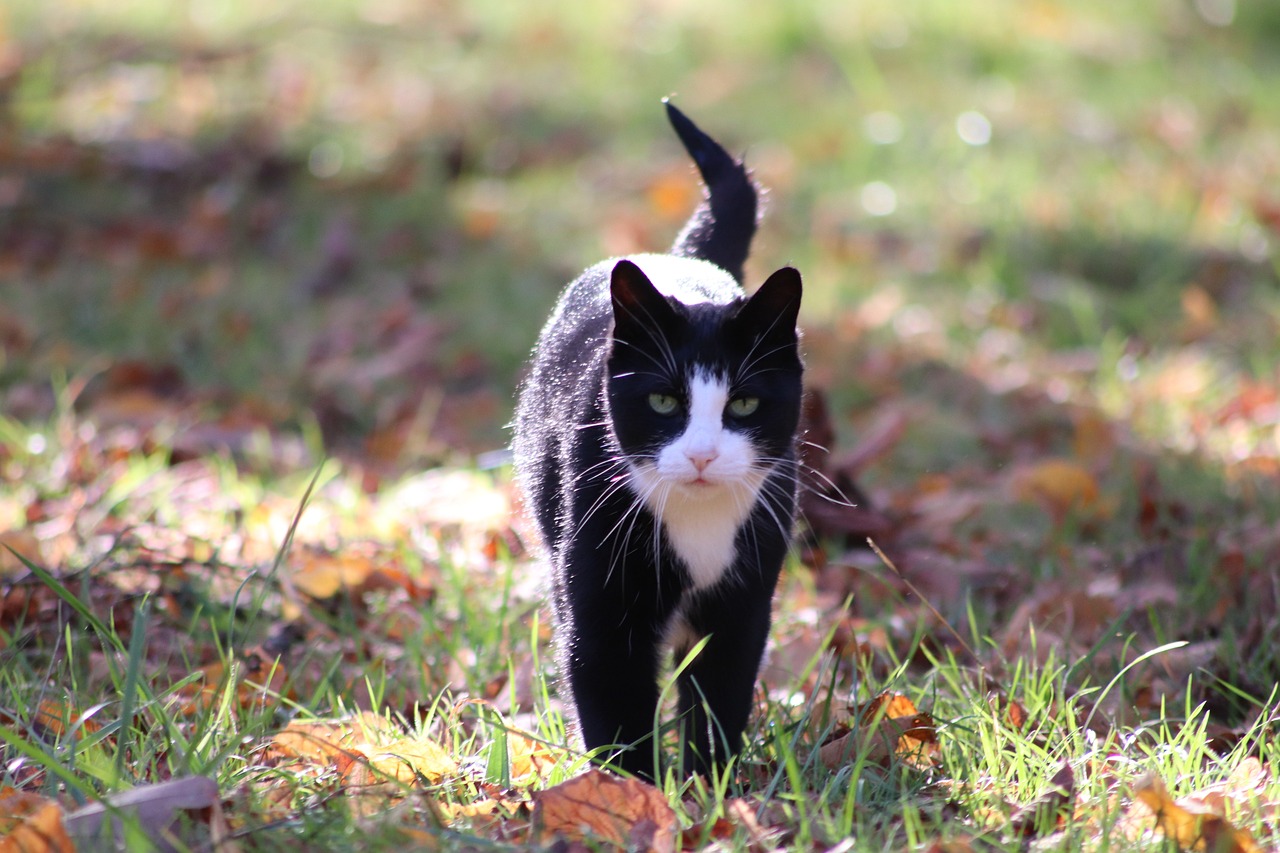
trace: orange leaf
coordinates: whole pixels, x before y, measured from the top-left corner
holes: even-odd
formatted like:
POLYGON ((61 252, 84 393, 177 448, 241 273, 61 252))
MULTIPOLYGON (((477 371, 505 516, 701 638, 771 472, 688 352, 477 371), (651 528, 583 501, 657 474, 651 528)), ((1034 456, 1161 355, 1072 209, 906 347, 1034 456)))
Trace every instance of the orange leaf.
POLYGON ((541 792, 535 792, 533 820, 540 844, 550 844, 557 837, 571 841, 601 841, 630 849, 668 853, 675 850, 677 835, 676 817, 664 795, 652 785, 632 779, 621 779, 596 768, 583 775, 541 792))
MULTIPOLYGON (((98 731, 102 727, 88 718, 84 718, 72 707, 55 699, 44 699, 32 715, 29 724, 36 733, 58 739, 69 733, 76 739, 82 738, 84 734, 98 731)), ((0 723, 10 726, 27 725, 21 718, 0 708, 0 723)))
POLYGON ((0 788, 0 853, 45 853, 52 851, 74 853, 75 848, 64 827, 62 808, 56 801, 30 793, 20 792, 10 787, 0 788))
POLYGON ((367 740, 367 736, 359 730, 358 722, 368 717, 380 720, 376 715, 364 714, 355 721, 292 721, 272 739, 271 753, 280 758, 295 758, 311 763, 347 767, 349 762, 358 758, 356 747, 358 743, 367 740))
POLYGON ((315 599, 325 599, 331 597, 344 588, 359 587, 376 567, 366 555, 348 553, 336 554, 308 551, 302 553, 294 564, 289 577, 295 587, 301 592, 315 599))
POLYGON ((0 577, 17 577, 27 574, 27 566, 12 552, 15 552, 38 566, 44 562, 40 542, 29 529, 21 528, 0 532, 0 577))
POLYGON ((683 219, 688 215, 687 211, 693 208, 699 202, 696 182, 690 181, 686 169, 681 168, 664 173, 651 182, 647 189, 646 194, 650 209, 659 217, 669 220, 683 219))
POLYGON ((373 768, 390 779, 408 785, 416 782, 419 776, 434 784, 458 772, 457 763, 444 748, 428 737, 415 738, 405 737, 392 742, 376 744, 364 743, 355 746, 354 750, 365 756, 373 768))
POLYGON ((1181 848, 1214 853, 1261 853, 1262 849, 1247 831, 1237 829, 1228 822, 1225 817, 1204 803, 1185 799, 1174 802, 1162 780, 1152 772, 1140 779, 1133 788, 1133 796, 1155 813, 1158 829, 1181 848))
POLYGON ((1105 517, 1111 510, 1108 502, 1101 499, 1098 483, 1092 474, 1077 463, 1060 459, 1048 459, 1017 471, 1013 478, 1013 492, 1019 499, 1039 501, 1056 517, 1061 517, 1074 510, 1105 517))
POLYGON ((869 762, 886 766, 897 760, 919 769, 936 764, 939 748, 935 723, 930 715, 919 711, 911 700, 902 694, 885 692, 859 708, 856 728, 831 740, 820 748, 819 757, 827 768, 835 769, 845 765, 855 756, 860 756, 869 762))
POLYGON ((878 695, 862 706, 858 711, 859 722, 865 724, 873 724, 884 718, 896 718, 912 716, 920 713, 912 701, 904 694, 893 692, 885 692, 878 695))
POLYGON ((518 778, 533 774, 544 778, 557 763, 557 756, 553 748, 541 741, 519 732, 508 732, 507 741, 510 754, 511 777, 518 778))

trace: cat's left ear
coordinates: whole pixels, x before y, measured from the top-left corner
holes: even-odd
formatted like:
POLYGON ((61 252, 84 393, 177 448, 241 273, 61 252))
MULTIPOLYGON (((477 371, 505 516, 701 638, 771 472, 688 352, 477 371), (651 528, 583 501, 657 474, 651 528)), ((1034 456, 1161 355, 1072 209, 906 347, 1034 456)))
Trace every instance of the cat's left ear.
POLYGON ((738 313, 737 320, 753 328, 760 329, 765 336, 795 339, 798 315, 802 294, 802 285, 800 273, 792 267, 783 267, 772 274, 751 296, 738 313))

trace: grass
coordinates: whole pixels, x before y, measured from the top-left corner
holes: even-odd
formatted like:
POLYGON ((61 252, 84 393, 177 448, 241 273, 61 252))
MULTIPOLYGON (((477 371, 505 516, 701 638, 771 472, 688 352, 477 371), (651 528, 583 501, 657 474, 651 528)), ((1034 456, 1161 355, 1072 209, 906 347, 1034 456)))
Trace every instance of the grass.
POLYGON ((1167 824, 1163 842, 1144 795, 1173 806, 1220 805, 1261 846, 1277 844, 1276 333, 1280 326, 1274 148, 1279 20, 1267 5, 1143 0, 1134 4, 998 2, 980 8, 939 1, 665 5, 19 3, 0 17, 0 784, 53 797, 73 819, 76 808, 171 777, 208 775, 223 798, 227 828, 197 819, 181 837, 200 849, 229 832, 244 850, 530 844, 531 801, 586 768, 585 757, 564 749, 534 560, 513 530, 509 472, 485 454, 506 443, 511 394, 524 356, 562 284, 604 255, 662 248, 697 197, 658 98, 675 92, 682 107, 737 151, 771 191, 749 278, 793 262, 803 271, 810 386, 827 394, 838 451, 857 447, 892 415, 903 431, 854 474, 893 531, 880 543, 899 572, 836 530, 788 568, 750 745, 736 774, 663 787, 688 848, 1158 849, 1197 841, 1167 824), (821 762, 821 745, 849 724, 849 705, 902 692, 934 722, 936 762, 919 767, 861 741, 838 767, 821 762), (314 725, 328 751, 286 746, 290 725, 314 725), (364 711, 391 725, 325 723, 364 711), (1164 802, 1142 780, 1153 772, 1169 789, 1164 802))

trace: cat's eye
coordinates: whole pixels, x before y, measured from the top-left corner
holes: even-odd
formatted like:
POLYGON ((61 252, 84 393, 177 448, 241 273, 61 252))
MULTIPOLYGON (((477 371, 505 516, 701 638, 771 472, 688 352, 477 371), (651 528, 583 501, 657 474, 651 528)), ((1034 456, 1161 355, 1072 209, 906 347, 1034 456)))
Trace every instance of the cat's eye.
POLYGON ((648 398, 648 402, 653 411, 661 415, 668 415, 674 413, 679 405, 678 401, 673 395, 658 393, 651 393, 648 398))
POLYGON ((730 414, 736 417, 745 417, 751 415, 758 409, 760 401, 758 397, 736 397, 731 400, 728 405, 728 409, 730 414))

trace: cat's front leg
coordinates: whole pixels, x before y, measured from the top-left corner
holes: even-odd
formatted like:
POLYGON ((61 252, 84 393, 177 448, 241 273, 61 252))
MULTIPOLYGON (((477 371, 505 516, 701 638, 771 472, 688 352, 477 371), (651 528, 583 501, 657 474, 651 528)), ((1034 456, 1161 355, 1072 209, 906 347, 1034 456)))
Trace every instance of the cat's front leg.
POLYGON ((656 644, 644 631, 636 632, 624 621, 618 625, 614 615, 615 624, 607 627, 597 622, 586 630, 577 632, 568 662, 568 675, 580 731, 586 748, 602 752, 594 759, 651 781, 656 778, 653 735, 659 696, 656 681, 659 659, 656 644))
MULTIPOLYGON (((755 685, 768 636, 770 621, 770 595, 742 595, 729 602, 721 601, 697 614, 690 624, 696 634, 709 637, 705 645, 679 676, 678 683, 683 768, 685 772, 710 773, 715 767, 721 767, 741 750, 744 730, 750 714, 755 685)), ((677 649, 677 664, 681 654, 677 649)))

